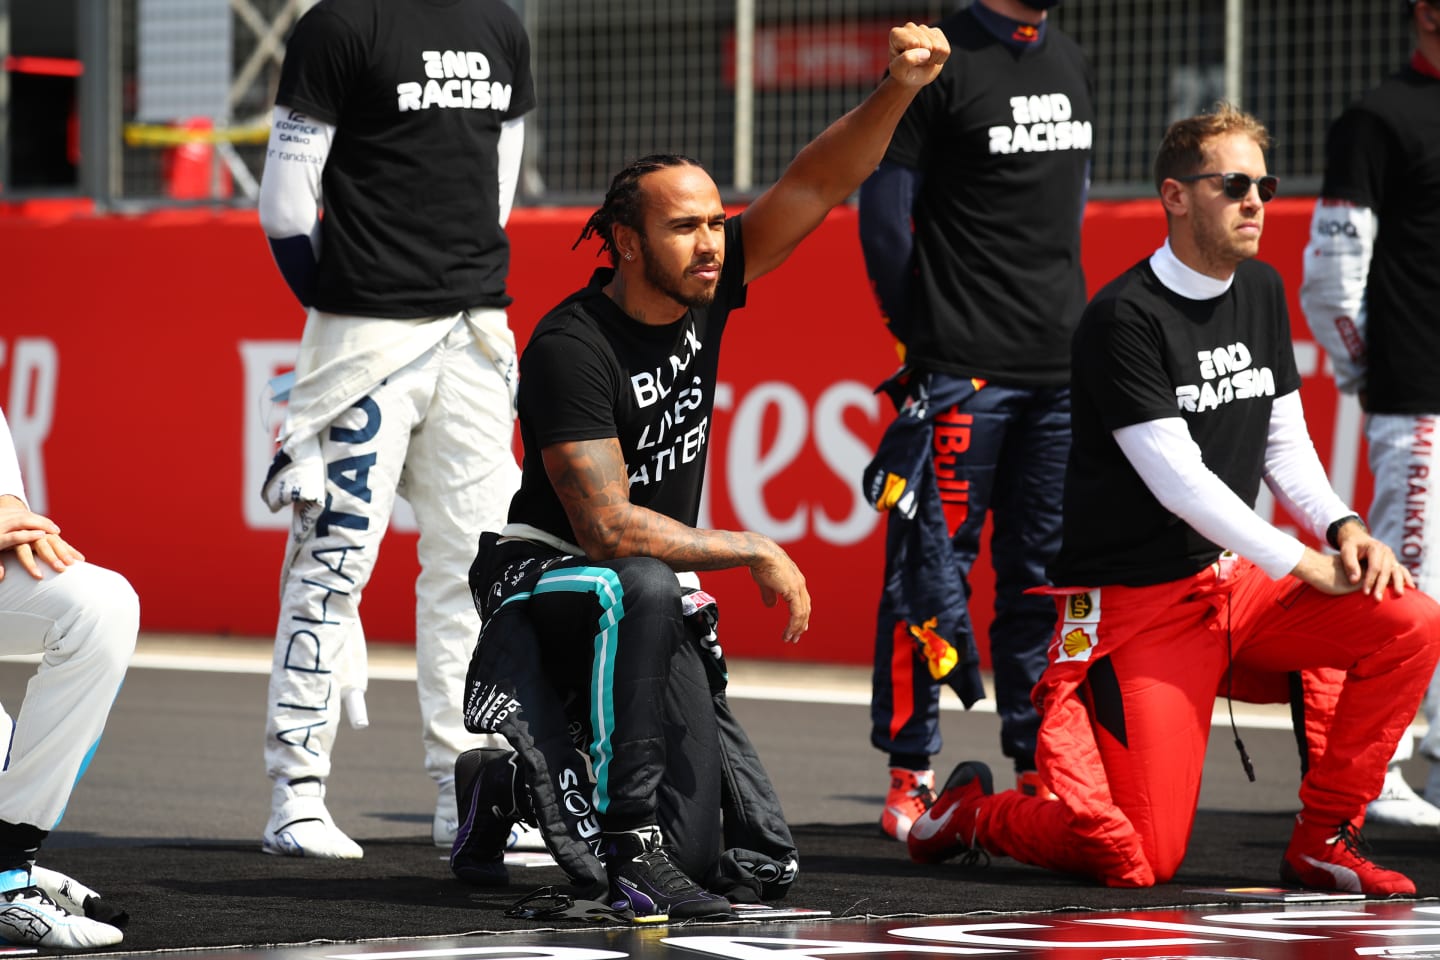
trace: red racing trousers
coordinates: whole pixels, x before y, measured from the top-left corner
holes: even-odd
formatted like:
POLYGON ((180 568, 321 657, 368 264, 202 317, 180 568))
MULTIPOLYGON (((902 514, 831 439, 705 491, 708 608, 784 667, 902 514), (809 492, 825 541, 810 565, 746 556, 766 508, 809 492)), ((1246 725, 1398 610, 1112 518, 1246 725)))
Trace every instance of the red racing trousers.
POLYGON ((1012 790, 987 797, 979 811, 976 840, 986 851, 1057 871, 1091 876, 1112 887, 1147 886, 1172 879, 1185 854, 1197 805, 1216 692, 1234 680, 1234 691, 1284 691, 1289 673, 1311 670, 1310 677, 1339 676, 1316 667, 1344 671, 1339 696, 1310 698, 1334 714, 1307 721, 1307 729, 1328 732, 1323 744, 1316 744, 1298 794, 1307 822, 1358 823, 1368 801, 1378 795, 1393 749, 1413 718, 1440 655, 1440 605, 1415 589, 1377 601, 1361 593, 1327 596, 1288 576, 1276 582, 1250 563, 1239 559, 1230 571, 1217 564, 1185 580, 1138 588, 1114 586, 1056 595, 1060 613, 1044 673, 1032 695, 1042 716, 1036 767, 1059 801, 1028 797, 1012 790))

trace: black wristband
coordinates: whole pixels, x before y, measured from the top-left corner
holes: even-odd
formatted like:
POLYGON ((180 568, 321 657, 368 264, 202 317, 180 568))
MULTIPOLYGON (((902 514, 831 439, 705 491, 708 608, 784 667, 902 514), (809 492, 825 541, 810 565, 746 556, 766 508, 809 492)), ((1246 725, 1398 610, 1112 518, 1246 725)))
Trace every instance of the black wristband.
POLYGON ((1353 521, 1359 524, 1368 531, 1368 527, 1358 514, 1350 514, 1333 521, 1328 527, 1326 533, 1326 540, 1333 549, 1339 551, 1338 536, 1340 528, 1345 524, 1353 521))

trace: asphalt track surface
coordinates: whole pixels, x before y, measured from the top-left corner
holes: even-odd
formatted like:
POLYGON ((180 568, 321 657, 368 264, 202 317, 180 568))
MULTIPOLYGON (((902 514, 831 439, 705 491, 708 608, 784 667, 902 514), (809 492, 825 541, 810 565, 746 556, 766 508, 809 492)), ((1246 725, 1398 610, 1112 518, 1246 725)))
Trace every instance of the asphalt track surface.
MULTIPOLYGON (((270 795, 261 757, 268 643, 180 636, 146 636, 114 709, 101 747, 39 861, 82 880, 131 915, 119 956, 203 948, 231 956, 364 957, 368 960, 478 956, 596 960, 672 950, 740 958, 871 953, 1093 957, 1218 957, 1440 956, 1440 830, 1368 827, 1373 859, 1411 875, 1420 891, 1415 901, 1296 905, 1246 904, 1224 889, 1273 885, 1295 805, 1299 761, 1283 710, 1235 706, 1240 732, 1257 768, 1257 782, 1246 782, 1221 700, 1189 855, 1176 881, 1148 890, 1116 891, 999 859, 988 867, 916 866, 874 827, 886 784, 884 756, 868 745, 867 670, 751 662, 731 664, 731 700, 771 773, 801 848, 801 877, 782 905, 826 910, 833 919, 638 929, 517 920, 504 913, 524 892, 564 881, 555 867, 512 865, 510 888, 482 890, 456 882, 429 836, 434 789, 422 769, 410 650, 373 647, 368 730, 341 730, 329 792, 331 813, 367 851, 364 860, 343 862, 274 858, 258 852, 270 795), (1250 927, 1211 937, 1138 934, 1139 928, 1178 930, 1218 923, 1239 911, 1250 927), (1283 937, 1253 932, 1284 920, 1317 924, 1315 931, 1283 937), (1126 931, 1119 940, 1097 937, 1088 923, 1126 931), (1360 943, 1336 925, 1360 925, 1360 943), (984 937, 956 921, 988 924, 984 937)), ((995 715, 949 702, 942 716, 946 747, 936 764, 941 778, 958 760, 984 759, 1006 783, 995 715)), ((0 700, 15 713, 34 662, 0 661, 0 700)), ((1413 783, 1424 776, 1418 763, 1409 770, 1413 783)))

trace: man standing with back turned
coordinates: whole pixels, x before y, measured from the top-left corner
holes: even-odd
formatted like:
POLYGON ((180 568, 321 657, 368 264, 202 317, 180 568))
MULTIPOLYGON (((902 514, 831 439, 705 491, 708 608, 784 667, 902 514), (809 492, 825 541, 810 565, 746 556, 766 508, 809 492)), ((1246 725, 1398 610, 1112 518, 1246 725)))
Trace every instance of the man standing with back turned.
POLYGON ((1257 261, 1266 203, 1278 189, 1264 162, 1269 136, 1258 120, 1222 103, 1216 112, 1172 123, 1155 160, 1155 181, 1168 219, 1166 245, 1107 285, 1089 304, 1075 336, 1073 444, 1066 477, 1063 544, 1052 571, 1060 616, 1035 700, 1043 715, 1036 762, 1059 801, 1041 801, 1013 791, 995 794, 985 764, 962 762, 908 837, 911 857, 924 863, 980 850, 1119 886, 1147 886, 1172 879, 1188 846, 1217 689, 1324 666, 1345 672, 1326 743, 1301 780, 1299 814, 1280 865, 1281 880, 1299 886, 1383 895, 1415 892, 1410 879, 1372 863, 1362 855, 1357 828, 1440 655, 1440 606, 1419 590, 1394 555, 1332 491, 1305 427, 1283 283, 1275 269, 1257 261), (1323 555, 1262 519, 1253 509, 1262 479, 1298 523, 1339 551, 1323 555))
POLYGON ((1059 547, 1062 484, 1069 439, 1069 342, 1086 300, 1079 246, 1093 136, 1092 77, 1078 46, 1046 20, 1057 0, 977 0, 939 23, 955 52, 943 75, 914 100, 881 165, 860 191, 860 231, 867 267, 891 331, 903 346, 905 367, 884 386, 899 411, 865 477, 866 496, 887 515, 886 574, 876 623, 871 743, 889 755, 890 785, 880 823, 883 832, 903 842, 912 822, 934 797, 931 758, 941 750, 939 715, 941 683, 953 688, 967 707, 983 696, 968 605, 969 581, 987 515, 992 516, 991 561, 997 579, 990 647, 1003 753, 1012 760, 1020 787, 1038 795, 1047 792, 1035 771, 1036 714, 1029 695, 1045 664, 1045 646, 1055 619, 1052 603, 1025 590, 1046 583, 1045 568, 1059 547))
POLYGON ((504 229, 519 172, 524 114, 534 106, 528 39, 518 18, 502 0, 322 0, 302 17, 286 47, 259 203, 260 219, 281 273, 308 313, 280 448, 264 490, 270 509, 293 512, 281 579, 281 606, 270 682, 264 752, 273 798, 261 850, 276 855, 358 859, 363 850, 334 823, 324 799, 342 701, 353 725, 364 725, 365 640, 358 607, 399 494, 412 505, 420 531, 415 638, 425 768, 439 788, 431 834, 436 845, 450 847, 457 829, 453 766, 460 751, 490 742, 465 732, 459 708, 463 678, 480 625, 464 574, 481 531, 498 529, 519 476, 512 450, 516 354, 506 315, 509 248, 504 229))
MULTIPOLYGON (((1423 592, 1440 597, 1440 435, 1440 379, 1435 373, 1440 352, 1440 158, 1440 1, 1406 0, 1405 7, 1417 40, 1410 63, 1350 107, 1334 124, 1327 139, 1325 178, 1312 220, 1311 242, 1305 254, 1300 303, 1312 333, 1330 355, 1339 391, 1360 395, 1375 490, 1369 514, 1376 537, 1393 547, 1423 592)), ((1402 738, 1386 776, 1385 789, 1368 809, 1366 821, 1440 827, 1440 684, 1432 679, 1424 710, 1430 726, 1419 751, 1433 765, 1421 799, 1406 782, 1398 764, 1414 753, 1410 736, 1402 738)))

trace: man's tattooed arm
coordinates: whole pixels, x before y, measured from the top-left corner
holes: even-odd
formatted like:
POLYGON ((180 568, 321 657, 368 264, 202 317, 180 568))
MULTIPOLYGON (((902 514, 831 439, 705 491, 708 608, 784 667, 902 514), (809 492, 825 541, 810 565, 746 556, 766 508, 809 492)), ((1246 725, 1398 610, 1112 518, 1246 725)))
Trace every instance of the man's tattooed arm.
POLYGON ((652 510, 630 503, 627 471, 618 439, 610 439, 561 443, 544 448, 542 454, 551 483, 567 513, 577 542, 591 559, 610 559, 628 556, 646 556, 659 559, 678 570, 702 571, 747 566, 761 558, 770 539, 753 533, 696 529, 652 510))
POLYGON ((701 571, 747 567, 761 589, 762 599, 769 605, 782 598, 791 612, 785 640, 795 641, 808 625, 810 602, 804 578, 788 554, 770 538, 754 532, 697 529, 652 510, 630 503, 627 470, 618 438, 552 444, 542 450, 542 458, 551 483, 565 509, 578 544, 593 561, 645 555, 660 560, 676 571, 701 571))

